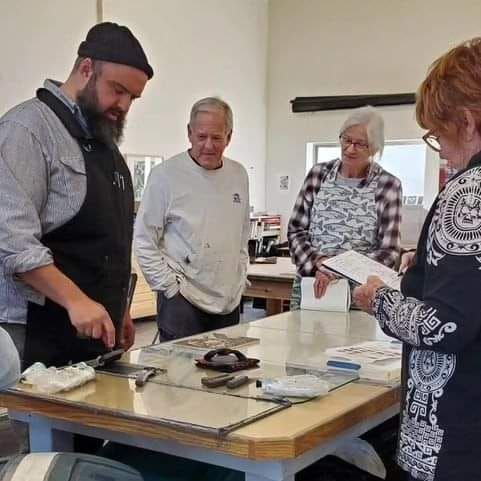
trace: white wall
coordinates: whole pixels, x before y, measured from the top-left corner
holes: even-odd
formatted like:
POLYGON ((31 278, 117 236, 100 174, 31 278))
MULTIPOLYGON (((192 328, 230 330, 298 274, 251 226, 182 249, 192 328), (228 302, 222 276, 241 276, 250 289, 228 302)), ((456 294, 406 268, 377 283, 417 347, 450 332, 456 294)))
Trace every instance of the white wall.
POLYGON ((265 176, 266 82, 268 26, 268 0, 139 0, 104 0, 104 20, 116 21, 130 26, 144 46, 156 74, 146 87, 143 97, 133 106, 129 116, 124 143, 122 147, 123 152, 157 154, 169 157, 187 148, 186 126, 191 105, 196 99, 211 95, 219 95, 231 104, 234 114, 234 134, 226 155, 242 162, 248 171, 250 179, 251 203, 257 210, 265 207, 265 176))
POLYGON ((34 96, 37 89, 47 77, 62 80, 66 78, 73 66, 78 46, 91 26, 96 23, 96 0, 45 0, 41 1, 23 0, 0 0, 0 34, 1 56, 0 81, 0 115, 18 103, 34 96))
MULTIPOLYGON (((268 210, 281 213, 285 225, 291 212, 297 193, 305 175, 306 143, 314 141, 335 141, 338 136, 338 129, 349 111, 292 114, 290 101, 297 96, 400 93, 415 91, 431 62, 450 47, 462 40, 481 34, 481 2, 477 0, 402 0, 391 1, 379 0, 338 0, 334 2, 317 0, 272 0, 269 6, 268 126, 267 133, 266 201, 268 210), (278 187, 278 176, 288 174, 291 178, 290 192, 281 192, 278 187)), ((419 138, 421 132, 415 123, 413 106, 381 108, 386 124, 386 139, 419 138)))
MULTIPOLYGON (((146 88, 143 98, 134 104, 128 118, 125 140, 120 149, 125 153, 173 155, 187 148, 186 126, 191 105, 196 100, 207 95, 219 95, 231 104, 234 112, 234 136, 226 154, 243 163, 249 174, 251 185, 251 202, 257 210, 265 208, 266 104, 268 17, 268 0, 103 0, 104 20, 116 21, 129 26, 141 41, 155 70, 155 76, 146 88)), ((97 21, 96 0, 0 0, 0 43, 2 47, 2 67, 0 71, 0 115, 16 104, 33 96, 46 77, 63 80, 67 77, 73 65, 79 43, 84 39, 87 31, 97 21)))
MULTIPOLYGON (((226 153, 244 163, 250 173, 252 202, 256 208, 280 212, 286 222, 305 172, 305 146, 307 142, 336 140, 338 127, 348 112, 330 112, 307 114, 292 114, 289 101, 296 96, 366 93, 389 93, 413 91, 424 76, 427 65, 438 55, 457 42, 480 33, 481 3, 477 0, 408 0, 387 2, 383 0, 340 0, 333 2, 324 0, 183 0, 104 0, 104 18, 129 25, 144 44, 156 72, 142 99, 131 109, 123 148, 123 152, 171 155, 187 147, 185 127, 191 102, 202 96, 216 94, 223 97, 232 104, 235 116, 235 129, 232 143, 226 153), (279 174, 289 174, 291 182, 290 192, 278 191, 279 174)), ((77 47, 90 26, 96 22, 96 0, 0 0, 0 40, 2 47, 2 67, 0 71, 0 113, 19 102, 32 96, 45 77, 65 79, 71 68, 77 47)), ((421 134, 414 121, 413 107, 383 108, 387 138, 413 138, 421 134)))

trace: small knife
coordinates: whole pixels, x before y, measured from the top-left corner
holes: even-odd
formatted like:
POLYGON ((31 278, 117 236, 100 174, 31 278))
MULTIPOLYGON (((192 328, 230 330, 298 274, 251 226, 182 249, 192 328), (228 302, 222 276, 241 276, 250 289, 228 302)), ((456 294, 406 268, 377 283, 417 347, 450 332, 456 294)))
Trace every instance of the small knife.
POLYGON ((156 374, 162 370, 160 368, 148 367, 150 368, 145 368, 137 374, 135 381, 135 385, 138 387, 143 387, 146 383, 148 379, 156 374))
POLYGON ((94 368, 102 367, 107 364, 114 361, 118 360, 125 352, 123 348, 121 348, 106 353, 98 356, 94 359, 86 361, 84 362, 89 366, 94 368))

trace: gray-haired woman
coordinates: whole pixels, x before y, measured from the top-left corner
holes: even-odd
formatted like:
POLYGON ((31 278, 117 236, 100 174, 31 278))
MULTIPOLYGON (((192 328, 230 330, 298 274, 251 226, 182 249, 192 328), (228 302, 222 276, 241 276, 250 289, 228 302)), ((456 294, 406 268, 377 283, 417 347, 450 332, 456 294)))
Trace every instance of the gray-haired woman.
POLYGON ((384 123, 382 117, 371 107, 362 107, 354 111, 346 120, 340 130, 341 158, 315 165, 309 172, 299 193, 288 226, 288 238, 291 255, 298 269, 291 298, 291 309, 298 309, 301 301, 300 279, 304 276, 315 276, 314 293, 318 298, 323 296, 329 283, 334 279, 333 275, 321 268, 321 261, 348 250, 355 250, 391 267, 396 263, 400 249, 400 233, 402 192, 400 180, 382 168, 374 159, 382 155, 384 144, 384 123))

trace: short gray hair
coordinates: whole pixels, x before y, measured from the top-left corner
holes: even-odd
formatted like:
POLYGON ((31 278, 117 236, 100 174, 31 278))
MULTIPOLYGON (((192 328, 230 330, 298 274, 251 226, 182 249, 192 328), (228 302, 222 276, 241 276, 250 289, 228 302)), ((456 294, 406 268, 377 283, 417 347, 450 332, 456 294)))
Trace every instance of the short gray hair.
POLYGON ((382 117, 378 112, 378 111, 371 106, 366 106, 357 109, 347 118, 341 127, 340 132, 341 136, 347 129, 356 125, 362 125, 366 127, 369 146, 375 155, 378 152, 381 157, 384 146, 384 121, 382 117))
POLYGON ((191 109, 189 125, 191 126, 197 114, 201 112, 214 112, 222 111, 224 114, 225 122, 227 129, 229 135, 233 131, 233 115, 231 107, 224 101, 218 97, 206 97, 195 102, 191 109))

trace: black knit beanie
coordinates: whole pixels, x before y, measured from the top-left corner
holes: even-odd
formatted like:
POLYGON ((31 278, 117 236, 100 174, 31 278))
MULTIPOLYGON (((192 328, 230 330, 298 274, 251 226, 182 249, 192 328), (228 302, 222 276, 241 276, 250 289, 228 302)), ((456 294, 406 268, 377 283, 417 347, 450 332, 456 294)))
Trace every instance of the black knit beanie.
POLYGON ((153 76, 153 70, 149 63, 140 43, 128 28, 111 22, 104 22, 96 25, 90 29, 85 40, 80 45, 78 49, 78 55, 81 57, 87 57, 98 60, 126 65, 136 68, 142 71, 147 75, 150 80, 153 76))

